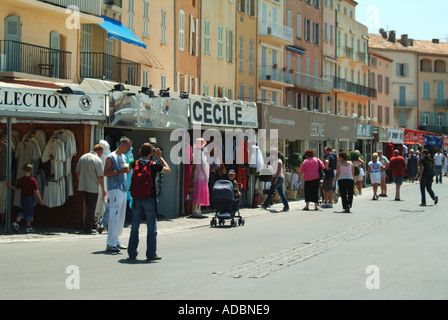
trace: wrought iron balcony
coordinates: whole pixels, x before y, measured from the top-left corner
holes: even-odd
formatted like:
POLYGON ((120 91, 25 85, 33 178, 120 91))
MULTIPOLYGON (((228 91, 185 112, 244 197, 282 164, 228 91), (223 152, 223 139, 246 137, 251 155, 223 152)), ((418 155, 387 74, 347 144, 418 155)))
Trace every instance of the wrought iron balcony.
POLYGON ((420 125, 419 128, 419 130, 435 133, 444 134, 448 134, 448 126, 438 126, 420 125))
POLYGON ((357 95, 359 95, 371 98, 377 98, 377 90, 373 88, 357 84, 338 77, 333 77, 333 87, 334 89, 343 91, 357 95))
POLYGON ((92 52, 81 52, 81 78, 93 78, 113 81, 135 85, 140 85, 140 69, 141 67, 139 63, 104 53, 92 52))
POLYGON ((20 72, 48 77, 64 79, 71 79, 71 52, 59 50, 11 40, 0 40, 0 72, 20 72))
POLYGON ((448 99, 434 99, 434 106, 437 107, 444 107, 448 108, 448 99))
POLYGON ((271 86, 284 87, 293 87, 293 80, 291 75, 289 71, 285 71, 281 68, 276 66, 268 65, 259 65, 258 68, 258 77, 259 81, 271 86))
POLYGON ((81 12, 97 16, 101 16, 101 5, 103 1, 104 0, 38 0, 38 1, 47 3, 55 5, 61 7, 66 8, 70 6, 76 6, 79 10, 81 12))
POLYGON ((272 38, 272 41, 277 44, 294 44, 293 35, 293 29, 273 22, 267 22, 259 24, 259 36, 265 39, 272 38))
POLYGON ((417 107, 417 100, 401 99, 394 99, 394 107, 401 107, 412 108, 417 107))
POLYGON ((295 86, 313 90, 319 92, 330 93, 332 88, 332 84, 330 80, 322 78, 309 75, 302 73, 296 72, 292 74, 292 79, 295 86))

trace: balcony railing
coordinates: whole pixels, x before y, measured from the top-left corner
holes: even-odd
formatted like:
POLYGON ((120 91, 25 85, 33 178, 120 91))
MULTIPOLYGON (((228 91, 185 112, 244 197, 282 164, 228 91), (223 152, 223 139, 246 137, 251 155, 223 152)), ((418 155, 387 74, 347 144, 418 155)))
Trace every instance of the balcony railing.
POLYGON ((337 56, 340 57, 344 58, 348 58, 354 61, 360 62, 366 64, 368 63, 367 54, 364 52, 359 51, 355 51, 354 48, 348 47, 338 47, 337 50, 337 56))
POLYGON ((344 79, 338 77, 334 77, 333 80, 333 88, 338 90, 342 90, 351 93, 372 98, 377 98, 377 90, 373 88, 357 84, 347 81, 344 79))
POLYGON ((116 82, 125 83, 133 85, 140 85, 140 63, 135 62, 111 55, 103 53, 89 52, 81 52, 81 78, 92 78, 116 81, 116 82))
POLYGON ((122 1, 124 0, 103 0, 104 4, 107 5, 114 5, 119 7, 122 8, 122 1))
POLYGON ((104 0, 37 0, 39 1, 55 5, 61 7, 66 8, 70 6, 76 6, 79 10, 81 12, 97 16, 101 16, 101 5, 103 1, 104 0))
POLYGON ((394 99, 394 107, 417 107, 417 100, 401 99, 394 99))
POLYGON ((422 125, 420 125, 419 128, 419 130, 435 133, 444 134, 448 134, 448 126, 432 126, 426 125, 428 126, 422 125))
POLYGON ((283 71, 283 69, 279 67, 278 68, 271 65, 266 65, 268 66, 260 65, 262 66, 258 66, 258 74, 259 80, 265 80, 286 83, 284 84, 289 84, 292 86, 293 82, 293 78, 292 74, 288 71, 283 71))
POLYGON ((49 77, 63 79, 71 79, 71 52, 53 49, 36 45, 9 40, 0 40, 0 72, 20 72, 49 77))
POLYGON ((448 99, 435 99, 434 102, 434 106, 437 107, 448 107, 448 99))
POLYGON ((296 86, 314 90, 322 92, 330 93, 332 88, 332 84, 330 80, 305 74, 303 73, 295 72, 297 73, 293 73, 293 77, 294 83, 296 86))
POLYGON ((259 34, 262 35, 267 35, 275 37, 287 42, 292 43, 293 43, 293 29, 276 23, 271 22, 267 22, 265 23, 261 23, 259 27, 259 34))

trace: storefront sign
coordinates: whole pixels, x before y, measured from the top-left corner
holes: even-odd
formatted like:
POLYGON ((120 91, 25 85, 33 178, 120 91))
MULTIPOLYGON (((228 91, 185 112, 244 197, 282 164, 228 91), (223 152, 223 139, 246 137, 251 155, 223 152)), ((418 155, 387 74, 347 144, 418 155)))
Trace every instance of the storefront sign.
POLYGON ((407 144, 414 144, 425 145, 425 134, 422 132, 417 131, 413 130, 405 129, 404 134, 404 143, 407 144))
POLYGON ((109 116, 109 123, 112 125, 119 125, 142 128, 171 129, 188 129, 187 101, 179 99, 172 99, 168 97, 151 97, 143 93, 135 94, 124 91, 113 91, 110 93, 109 116))
POLYGON ((435 147, 442 147, 443 143, 443 137, 441 136, 425 135, 425 145, 435 147))
POLYGON ((448 147, 448 136, 443 136, 443 145, 444 147, 448 147))
POLYGON ((208 101, 190 99, 190 115, 191 123, 210 126, 227 127, 233 127, 256 128, 258 127, 257 114, 257 108, 252 106, 237 104, 233 102, 225 103, 219 103, 208 101))
POLYGON ((75 114, 81 114, 87 118, 97 117, 103 119, 105 116, 105 102, 104 95, 100 94, 63 94, 59 93, 55 90, 49 90, 27 89, 11 87, 0 87, 0 113, 7 115, 19 116, 22 111, 24 116, 49 118, 57 116, 67 118, 65 117, 75 114))
POLYGON ((349 140, 353 142, 356 141, 356 120, 351 118, 337 116, 307 111, 284 107, 279 107, 268 105, 259 105, 259 110, 260 128, 268 130, 273 129, 278 129, 278 138, 282 139, 297 140, 325 141, 336 138, 349 140))
POLYGON ((371 125, 362 123, 358 123, 357 126, 357 139, 373 139, 373 128, 371 125))
POLYGON ((392 142, 394 144, 403 144, 404 142, 404 131, 403 129, 393 128, 388 128, 388 142, 392 142))

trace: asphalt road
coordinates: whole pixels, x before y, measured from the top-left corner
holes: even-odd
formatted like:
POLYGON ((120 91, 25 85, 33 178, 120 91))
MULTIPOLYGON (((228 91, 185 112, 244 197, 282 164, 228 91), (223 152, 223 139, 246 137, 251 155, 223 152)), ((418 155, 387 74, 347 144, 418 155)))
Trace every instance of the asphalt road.
MULTIPOLYGON (((147 263, 141 253, 137 262, 129 263, 126 252, 112 255, 104 251, 106 234, 86 238, 69 237, 48 241, 18 242, 0 242, 0 299, 97 299, 248 300, 351 299, 448 299, 448 249, 448 184, 433 185, 439 197, 439 205, 419 206, 420 192, 417 184, 406 184, 402 191, 402 201, 394 201, 392 196, 372 202, 370 188, 363 190, 364 195, 356 197, 351 214, 342 213, 340 202, 332 209, 322 209, 318 211, 301 211, 304 201, 292 202, 290 212, 281 213, 281 203, 267 211, 247 217, 245 226, 211 228, 205 220, 202 227, 173 232, 161 232, 158 237, 158 253, 163 259, 157 262, 147 263)), ((141 231, 140 250, 143 254, 146 246, 144 232, 141 231)), ((389 195, 393 194, 394 185, 389 185, 389 195)), ((126 234, 122 240, 127 243, 126 234)))

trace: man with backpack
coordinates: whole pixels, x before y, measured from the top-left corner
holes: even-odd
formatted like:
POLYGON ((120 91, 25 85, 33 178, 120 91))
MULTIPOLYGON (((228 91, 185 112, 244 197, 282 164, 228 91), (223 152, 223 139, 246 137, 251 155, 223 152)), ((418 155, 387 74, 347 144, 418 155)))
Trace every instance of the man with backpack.
POLYGON ((333 208, 333 194, 334 192, 333 187, 335 174, 334 173, 336 169, 337 165, 337 159, 336 155, 332 152, 332 148, 327 146, 324 150, 324 162, 325 166, 324 173, 324 178, 322 186, 322 190, 324 198, 324 202, 321 207, 324 208, 333 208))
POLYGON ((432 189, 432 185, 434 174, 435 176, 434 165, 433 160, 429 156, 428 150, 424 149, 422 152, 423 159, 420 162, 421 173, 419 181, 420 181, 421 201, 420 206, 426 206, 426 201, 425 188, 433 200, 435 205, 438 203, 438 196, 435 195, 432 189))
POLYGON ((147 220, 147 246, 146 255, 147 261, 160 260, 161 258, 156 254, 157 240, 157 226, 156 201, 155 180, 157 173, 162 173, 166 174, 170 173, 170 168, 163 158, 161 150, 148 143, 144 143, 139 150, 141 158, 134 162, 133 172, 131 179, 130 191, 133 199, 132 216, 132 223, 128 248, 129 260, 136 260, 138 253, 137 249, 139 241, 139 228, 143 213, 147 220), (149 159, 154 155, 160 160, 161 165, 149 159))

